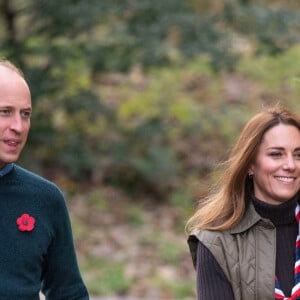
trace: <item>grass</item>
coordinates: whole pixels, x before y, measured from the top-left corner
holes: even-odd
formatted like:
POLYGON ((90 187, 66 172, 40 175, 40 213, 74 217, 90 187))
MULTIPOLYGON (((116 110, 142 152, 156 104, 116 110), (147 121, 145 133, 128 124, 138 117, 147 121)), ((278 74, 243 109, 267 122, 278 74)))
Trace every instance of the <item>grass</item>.
POLYGON ((81 266, 85 282, 91 295, 119 295, 126 294, 132 284, 128 278, 126 278, 124 270, 125 268, 124 263, 118 263, 112 262, 102 259, 92 257, 88 257, 82 262, 81 266))
POLYGON ((81 272, 90 294, 96 296, 116 296, 123 295, 129 297, 146 298, 155 299, 154 294, 162 298, 169 294, 169 299, 187 299, 194 294, 194 280, 195 276, 184 233, 183 221, 185 208, 189 206, 189 198, 184 194, 179 194, 173 198, 173 202, 159 204, 140 201, 138 204, 124 198, 116 198, 116 193, 112 193, 113 199, 109 198, 104 191, 96 190, 74 197, 69 203, 74 234, 81 272))

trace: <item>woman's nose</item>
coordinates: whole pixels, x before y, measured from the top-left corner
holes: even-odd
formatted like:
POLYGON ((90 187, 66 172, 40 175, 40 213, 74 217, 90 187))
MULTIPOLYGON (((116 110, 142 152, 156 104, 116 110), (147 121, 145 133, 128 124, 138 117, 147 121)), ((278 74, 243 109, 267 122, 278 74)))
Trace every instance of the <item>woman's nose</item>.
POLYGON ((296 165, 294 157, 292 155, 288 157, 287 158, 283 166, 286 169, 293 169, 291 170, 295 169, 296 165))

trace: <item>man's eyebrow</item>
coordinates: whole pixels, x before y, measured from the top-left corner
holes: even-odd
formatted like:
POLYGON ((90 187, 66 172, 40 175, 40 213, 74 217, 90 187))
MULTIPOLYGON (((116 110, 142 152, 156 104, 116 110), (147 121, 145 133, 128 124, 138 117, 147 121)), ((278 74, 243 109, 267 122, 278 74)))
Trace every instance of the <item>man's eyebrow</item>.
MULTIPOLYGON (((12 110, 16 109, 14 106, 8 105, 0 105, 0 109, 3 109, 1 110, 6 109, 12 110)), ((20 111, 27 111, 32 113, 32 107, 25 107, 20 109, 22 110, 20 111)))

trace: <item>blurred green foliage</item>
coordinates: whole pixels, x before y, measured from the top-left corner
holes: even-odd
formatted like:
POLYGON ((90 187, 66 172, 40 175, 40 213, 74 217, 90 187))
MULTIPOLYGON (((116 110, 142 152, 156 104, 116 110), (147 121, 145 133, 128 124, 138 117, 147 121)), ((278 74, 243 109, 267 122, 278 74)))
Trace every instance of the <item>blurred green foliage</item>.
POLYGON ((56 178, 65 173, 70 180, 84 184, 96 184, 113 185, 125 190, 137 199, 143 195, 162 200, 172 199, 177 191, 181 195, 184 187, 194 186, 194 178, 205 175, 214 168, 217 161, 226 157, 228 149, 241 127, 254 110, 282 98, 291 107, 296 107, 299 91, 297 62, 299 57, 299 36, 300 4, 282 1, 253 1, 247 0, 203 1, 117 0, 107 1, 85 0, 48 1, 42 0, 1 0, 0 29, 1 55, 10 59, 23 69, 32 91, 33 109, 32 128, 28 144, 22 157, 22 164, 47 176, 56 178))
POLYGON ((252 115, 263 107, 279 102, 298 112, 300 91, 299 43, 300 5, 299 1, 267 0, 189 0, 112 0, 108 1, 90 0, 0 0, 0 56, 8 58, 22 68, 32 91, 33 111, 31 132, 20 162, 24 166, 56 181, 63 190, 71 193, 70 207, 75 240, 84 278, 92 295, 128 294, 135 289, 143 295, 150 286, 164 298, 195 298, 195 278, 184 238, 184 224, 196 205, 195 199, 205 194, 214 178, 210 171, 215 170, 219 162, 225 159, 241 128, 252 115))
POLYGON ((89 282, 89 292, 93 295, 104 295, 117 294, 121 295, 124 294, 132 283, 126 278, 124 268, 125 270, 125 265, 120 263, 113 263, 106 260, 97 259, 93 258, 86 258, 86 261, 82 265, 83 273, 87 274, 85 280, 89 282))

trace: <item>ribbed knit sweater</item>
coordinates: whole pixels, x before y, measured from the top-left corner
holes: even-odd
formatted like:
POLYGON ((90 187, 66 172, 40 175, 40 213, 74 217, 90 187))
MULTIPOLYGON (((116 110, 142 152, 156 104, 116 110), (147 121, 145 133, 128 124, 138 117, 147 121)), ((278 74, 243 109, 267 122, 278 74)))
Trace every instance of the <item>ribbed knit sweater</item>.
POLYGON ((64 197, 60 190, 52 183, 18 166, 14 165, 13 169, 7 174, 0 178, 0 300, 38 300, 41 288, 47 300, 89 300, 88 294, 80 274, 77 262, 69 217, 64 197), (28 231, 21 231, 16 219, 27 213, 36 220, 33 229, 28 231))
MULTIPOLYGON (((256 210, 263 218, 270 219, 276 228, 276 275, 278 276, 282 290, 284 291, 285 295, 289 296, 294 283, 295 246, 296 239, 298 232, 298 227, 295 218, 295 209, 297 201, 296 197, 280 205, 270 205, 257 199, 253 199, 253 203, 256 210)), ((209 250, 200 242, 198 242, 197 255, 197 263, 196 267, 197 273, 197 300, 213 300, 217 299, 228 300, 234 300, 234 298, 231 285, 218 263, 209 250)))

